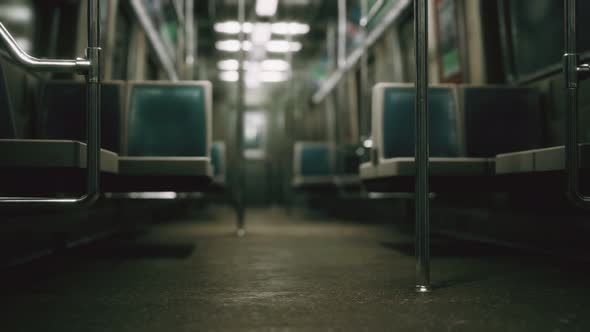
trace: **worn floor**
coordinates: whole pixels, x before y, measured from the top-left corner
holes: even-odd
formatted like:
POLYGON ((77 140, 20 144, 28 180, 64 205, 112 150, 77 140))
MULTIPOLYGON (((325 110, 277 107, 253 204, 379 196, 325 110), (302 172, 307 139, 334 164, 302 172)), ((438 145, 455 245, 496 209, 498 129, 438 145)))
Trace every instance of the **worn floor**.
POLYGON ((509 250, 438 239, 434 239, 432 275, 436 288, 430 295, 413 293, 414 267, 412 238, 393 231, 391 227, 285 215, 281 210, 255 210, 248 213, 248 236, 238 239, 233 234, 233 219, 228 211, 217 211, 204 221, 187 220, 156 225, 136 236, 119 237, 57 258, 46 259, 31 266, 3 273, 0 291, 0 331, 586 331, 590 330, 590 305, 589 270, 581 264, 560 262, 559 258, 539 257, 509 250))

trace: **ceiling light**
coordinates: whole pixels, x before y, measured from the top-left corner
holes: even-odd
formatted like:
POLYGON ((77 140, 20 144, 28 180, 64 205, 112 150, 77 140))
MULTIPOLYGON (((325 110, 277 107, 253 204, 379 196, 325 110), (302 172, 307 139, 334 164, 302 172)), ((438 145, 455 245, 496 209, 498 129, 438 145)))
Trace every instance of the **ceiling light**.
POLYGON ((244 22, 242 26, 242 31, 245 33, 252 33, 254 24, 253 24, 250 22, 244 22))
POLYGON ((283 72, 279 72, 265 71, 266 72, 262 72, 259 74, 259 78, 262 82, 271 83, 283 82, 288 79, 288 75, 287 74, 283 72))
POLYGON ((254 89, 259 87, 260 85, 260 81, 258 77, 258 72, 254 72, 250 71, 246 73, 245 78, 245 83, 247 88, 254 89))
POLYGON ((267 42, 271 39, 271 25, 268 23, 258 23, 254 25, 252 36, 252 40, 253 44, 257 45, 261 45, 266 43, 267 42))
POLYGON ((300 42, 290 42, 283 40, 271 40, 266 44, 266 48, 268 52, 274 53, 278 53, 297 52, 301 50, 302 46, 300 42))
POLYGON ((266 16, 268 17, 273 16, 276 14, 278 5, 278 0, 257 0, 256 5, 256 12, 258 16, 266 16))
MULTIPOLYGON (((310 31, 310 27, 308 24, 296 22, 276 22, 271 24, 271 33, 279 35, 301 35, 306 34, 310 31)), ((253 32, 257 24, 250 22, 245 22, 241 24, 237 21, 226 21, 215 23, 214 28, 215 32, 226 34, 237 34, 243 32, 249 34, 253 32)))
POLYGON ((239 68, 239 61, 234 59, 229 59, 227 60, 223 60, 218 62, 218 69, 224 71, 237 71, 239 68))
POLYGON ((214 29, 216 32, 230 34, 238 34, 240 31, 240 23, 236 21, 226 21, 228 22, 223 22, 217 23, 214 25, 214 29))
POLYGON ((307 24, 295 22, 278 22, 272 24, 271 30, 273 34, 284 35, 300 35, 307 34, 310 30, 310 26, 307 24))
MULTIPOLYGON (((229 40, 225 40, 216 42, 216 49, 220 51, 229 52, 236 52, 240 51, 240 41, 233 39, 229 40)), ((250 51, 252 47, 252 43, 249 41, 245 41, 241 44, 242 46, 242 50, 246 51, 250 51)))
POLYGON ((221 71, 219 75, 220 80, 227 82, 237 82, 239 79, 239 73, 236 71, 221 71))
POLYGON ((253 24, 250 22, 246 22, 241 24, 237 21, 227 21, 223 22, 219 22, 214 24, 214 30, 219 33, 230 34, 237 34, 241 31, 245 33, 252 33, 253 28, 253 24))
POLYGON ((220 41, 216 42, 216 49, 220 51, 233 52, 238 52, 240 49, 240 42, 237 40, 222 40, 224 41, 220 41))
POLYGON ((287 61, 279 59, 266 59, 268 60, 263 60, 261 63, 261 67, 263 71, 287 71, 290 69, 290 65, 287 61))

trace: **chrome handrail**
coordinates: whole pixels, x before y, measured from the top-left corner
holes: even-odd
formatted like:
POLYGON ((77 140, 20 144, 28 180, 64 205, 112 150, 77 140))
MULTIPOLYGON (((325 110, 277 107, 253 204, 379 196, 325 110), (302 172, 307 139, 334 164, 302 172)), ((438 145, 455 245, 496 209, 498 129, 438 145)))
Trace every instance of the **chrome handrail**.
POLYGON ((564 10, 565 20, 565 51, 563 63, 563 68, 565 79, 565 88, 567 97, 566 132, 566 142, 565 147, 566 159, 567 191, 568 197, 575 205, 585 208, 590 208, 590 196, 586 196, 581 193, 579 185, 579 170, 578 121, 578 92, 580 80, 586 79, 590 77, 590 65, 580 63, 577 46, 576 0, 565 0, 565 6, 564 10))
POLYGON ((0 24, 0 37, 4 43, 6 49, 13 60, 21 66, 36 72, 72 72, 83 73, 89 70, 91 66, 90 61, 86 59, 63 60, 59 59, 39 59, 31 56, 22 49, 1 22, 0 24))
POLYGON ((70 198, 20 197, 0 197, 0 206, 14 205, 19 206, 23 205, 46 206, 52 207, 87 206, 95 202, 100 196, 100 97, 101 90, 100 65, 100 15, 99 0, 88 0, 88 46, 86 50, 86 57, 72 60, 38 59, 27 54, 18 44, 4 26, 0 22, 0 38, 10 55, 19 65, 36 72, 71 72, 86 75, 87 97, 86 103, 87 113, 87 184, 86 193, 79 197, 70 198))
POLYGON ((378 0, 371 8, 368 13, 361 18, 360 22, 359 22, 361 27, 365 28, 372 19, 376 16, 379 11, 383 6, 385 4, 385 0, 378 0))

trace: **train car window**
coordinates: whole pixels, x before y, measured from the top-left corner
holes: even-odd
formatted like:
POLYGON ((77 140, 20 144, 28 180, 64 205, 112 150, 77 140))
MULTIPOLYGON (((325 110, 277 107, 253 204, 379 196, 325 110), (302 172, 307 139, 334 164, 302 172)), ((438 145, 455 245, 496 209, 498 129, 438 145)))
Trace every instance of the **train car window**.
POLYGON ((267 114, 263 111, 249 111, 244 114, 243 135, 244 133, 244 157, 248 159, 262 159, 265 157, 265 153, 267 130, 267 114))
MULTIPOLYGON (((550 67, 559 65, 562 57, 564 40, 563 33, 563 2, 550 0, 523 1, 519 0, 508 0, 509 27, 503 27, 510 29, 511 48, 514 65, 514 77, 519 80, 536 74, 550 67)), ((590 38, 584 34, 579 34, 578 46, 582 51, 590 50, 590 38)), ((578 1, 578 13, 587 13, 590 9, 590 1, 578 1)), ((590 24, 589 20, 578 20, 579 31, 588 31, 590 24)))

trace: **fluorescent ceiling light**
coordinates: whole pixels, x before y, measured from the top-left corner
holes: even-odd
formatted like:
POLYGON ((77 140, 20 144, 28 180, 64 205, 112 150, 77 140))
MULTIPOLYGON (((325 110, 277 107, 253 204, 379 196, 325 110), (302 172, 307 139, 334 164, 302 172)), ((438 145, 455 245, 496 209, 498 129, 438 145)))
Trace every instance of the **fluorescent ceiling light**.
POLYGON ((264 16, 268 17, 273 16, 276 14, 278 5, 278 0, 257 0, 256 3, 256 12, 258 16, 264 16))
POLYGON ((290 69, 290 65, 287 61, 279 59, 266 59, 268 60, 263 60, 261 63, 261 67, 263 71, 287 71, 290 69))
POLYGON ((223 60, 218 62, 218 69, 224 71, 237 71, 239 68, 239 61, 234 59, 229 59, 227 60, 223 60))
POLYGON ((236 71, 221 71, 219 75, 220 80, 227 82, 237 82, 239 79, 239 73, 236 71))
POLYGON ((266 72, 262 72, 259 74, 259 78, 262 82, 271 83, 283 82, 288 79, 288 75, 284 72, 276 72, 264 71, 266 72))
POLYGON ((238 34, 240 31, 240 23, 236 21, 229 21, 225 22, 215 23, 214 28, 215 31, 220 33, 233 34, 238 34))
MULTIPOLYGON (((248 88, 258 88, 261 82, 268 83, 274 83, 283 82, 288 80, 289 76, 287 72, 267 71, 247 71, 245 77, 245 83, 248 88)), ((226 82, 238 82, 240 75, 238 71, 221 71, 219 74, 219 80, 226 82)))
POLYGON ((240 49, 240 42, 237 40, 222 40, 224 41, 220 41, 216 42, 216 49, 220 51, 233 52, 238 52, 240 49))
MULTIPOLYGON (((216 42, 216 49, 220 51, 229 52, 236 52, 240 51, 240 45, 240 41, 232 39, 228 40, 225 40, 216 42)), ((241 45, 242 45, 242 49, 245 51, 249 51, 252 47, 252 43, 249 41, 244 41, 241 45)))
POLYGON ((258 88, 260 85, 260 81, 257 74, 253 73, 247 73, 245 79, 245 83, 247 88, 252 89, 258 88))
POLYGON ((272 24, 271 30, 273 34, 284 35, 300 35, 307 34, 310 30, 310 26, 307 24, 295 22, 278 22, 272 24))
MULTIPOLYGON (((280 59, 267 59, 260 62, 246 61, 244 66, 245 70, 250 72, 265 71, 288 71, 291 66, 287 61, 280 59)), ((240 67, 239 61, 235 59, 226 59, 218 62, 217 66, 220 71, 238 71, 240 67)))
POLYGON ((297 52, 301 50, 302 46, 300 42, 290 42, 283 40, 271 40, 266 44, 266 48, 268 52, 274 53, 278 53, 297 52))
POLYGON ((254 25, 254 26, 251 38, 254 45, 262 45, 269 41, 271 38, 271 25, 268 23, 258 23, 254 25))
MULTIPOLYGON (((283 35, 301 35, 306 34, 310 31, 310 27, 308 24, 296 22, 276 22, 271 24, 271 30, 272 34, 283 35)), ((214 25, 214 30, 219 33, 228 34, 237 34, 243 32, 249 34, 253 32, 257 24, 250 22, 246 22, 240 25, 239 21, 225 21, 223 22, 219 22, 214 25)))
POLYGON ((219 22, 214 24, 214 30, 219 33, 230 34, 237 34, 241 31, 245 33, 252 33, 254 25, 250 22, 246 22, 241 25, 238 21, 226 21, 224 22, 219 22))

